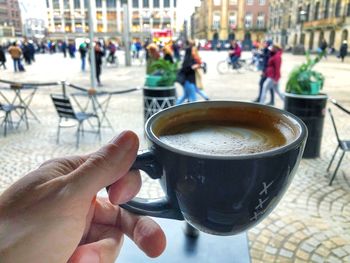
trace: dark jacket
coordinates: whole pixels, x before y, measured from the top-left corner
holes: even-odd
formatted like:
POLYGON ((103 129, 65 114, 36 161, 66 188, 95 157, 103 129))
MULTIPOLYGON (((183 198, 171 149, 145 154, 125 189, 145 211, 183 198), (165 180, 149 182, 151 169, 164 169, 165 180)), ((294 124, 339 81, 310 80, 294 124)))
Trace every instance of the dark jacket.
POLYGON ((187 81, 192 82, 190 83, 196 84, 195 76, 195 72, 192 68, 193 65, 196 64, 194 59, 192 55, 192 47, 188 47, 190 48, 187 48, 181 70, 181 72, 184 76, 184 80, 187 81))
POLYGON ((344 44, 341 45, 340 52, 340 56, 343 57, 347 56, 348 49, 348 45, 344 43, 344 44))
POLYGON ((6 56, 3 49, 0 47, 0 62, 6 62, 6 56))
POLYGON ((164 56, 164 60, 168 61, 173 64, 174 63, 173 58, 170 54, 165 54, 164 56))

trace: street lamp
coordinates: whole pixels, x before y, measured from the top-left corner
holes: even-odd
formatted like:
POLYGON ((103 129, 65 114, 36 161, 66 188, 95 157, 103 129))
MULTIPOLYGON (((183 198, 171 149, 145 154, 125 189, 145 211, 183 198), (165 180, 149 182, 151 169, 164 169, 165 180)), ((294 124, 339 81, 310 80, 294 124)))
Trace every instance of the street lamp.
POLYGON ((301 23, 300 30, 301 31, 300 36, 300 44, 303 45, 304 45, 304 36, 303 31, 304 23, 306 20, 306 18, 307 12, 303 10, 301 10, 299 14, 299 18, 301 23))

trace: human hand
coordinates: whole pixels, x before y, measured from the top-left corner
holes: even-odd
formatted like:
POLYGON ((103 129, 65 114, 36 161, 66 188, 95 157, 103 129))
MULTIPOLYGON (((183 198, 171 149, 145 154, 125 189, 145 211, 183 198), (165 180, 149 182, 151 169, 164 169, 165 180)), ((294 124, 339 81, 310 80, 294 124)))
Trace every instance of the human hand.
POLYGON ((124 234, 128 235, 149 257, 158 257, 165 248, 165 236, 159 225, 149 218, 133 215, 117 205, 131 200, 140 189, 141 181, 138 171, 128 171, 135 159, 138 147, 138 138, 133 132, 125 132, 97 152, 88 155, 63 158, 48 161, 15 183, 0 196, 0 258, 2 263, 9 262, 48 262, 52 263, 59 262, 87 262, 91 263, 104 262, 114 262, 122 246, 124 234), (110 184, 109 199, 96 197, 97 192, 110 184))

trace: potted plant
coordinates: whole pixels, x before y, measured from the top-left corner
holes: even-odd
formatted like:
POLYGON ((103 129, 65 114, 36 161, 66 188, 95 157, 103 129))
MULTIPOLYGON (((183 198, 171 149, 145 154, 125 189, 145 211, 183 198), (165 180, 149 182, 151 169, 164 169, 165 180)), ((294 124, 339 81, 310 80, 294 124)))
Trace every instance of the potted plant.
POLYGON ((323 129, 324 118, 327 99, 328 99, 326 95, 319 92, 324 86, 325 79, 321 72, 314 71, 314 66, 319 63, 324 55, 324 53, 320 53, 312 59, 309 53, 306 53, 306 62, 293 69, 289 76, 286 86, 286 90, 284 104, 284 109, 292 113, 302 119, 308 128, 308 138, 303 157, 306 158, 315 158, 320 156, 320 152, 323 129))
POLYGON ((146 76, 146 86, 155 87, 168 87, 173 86, 176 80, 176 77, 178 69, 178 64, 176 63, 172 63, 162 58, 160 58, 160 59, 153 62, 150 67, 151 74, 146 76))
POLYGON ((324 82, 324 76, 319 72, 313 70, 313 67, 321 60, 324 55, 323 53, 318 54, 313 60, 308 51, 306 54, 306 62, 299 66, 293 69, 294 70, 290 73, 286 88, 286 92, 289 93, 305 95, 315 95, 319 94, 319 91, 323 88, 324 82))
POLYGON ((178 70, 178 63, 172 63, 161 58, 151 63, 150 70, 151 74, 146 76, 145 86, 143 90, 144 100, 144 119, 145 121, 151 116, 157 112, 164 109, 169 107, 175 105, 176 101, 176 88, 174 84, 175 83, 178 70))

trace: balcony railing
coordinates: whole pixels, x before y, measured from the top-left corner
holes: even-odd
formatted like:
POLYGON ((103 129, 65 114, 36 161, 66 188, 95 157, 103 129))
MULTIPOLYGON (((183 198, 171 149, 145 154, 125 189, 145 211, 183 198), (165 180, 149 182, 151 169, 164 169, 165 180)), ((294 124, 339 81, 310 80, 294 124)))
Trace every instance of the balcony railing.
POLYGON ((310 29, 327 28, 337 27, 342 25, 344 23, 345 19, 344 17, 332 17, 334 18, 330 18, 312 21, 306 22, 304 22, 304 24, 303 28, 306 30, 310 29))

